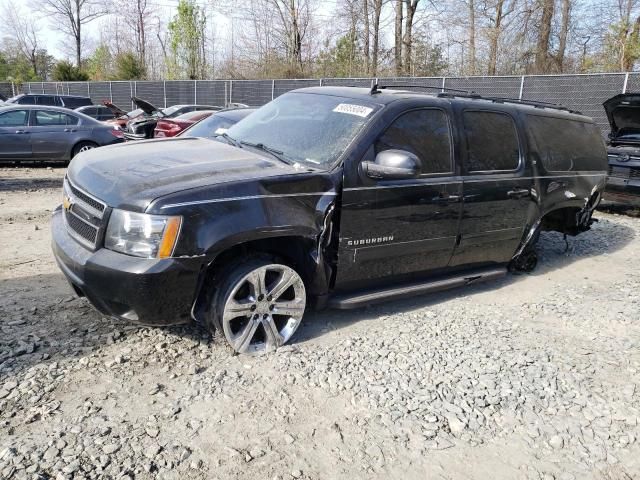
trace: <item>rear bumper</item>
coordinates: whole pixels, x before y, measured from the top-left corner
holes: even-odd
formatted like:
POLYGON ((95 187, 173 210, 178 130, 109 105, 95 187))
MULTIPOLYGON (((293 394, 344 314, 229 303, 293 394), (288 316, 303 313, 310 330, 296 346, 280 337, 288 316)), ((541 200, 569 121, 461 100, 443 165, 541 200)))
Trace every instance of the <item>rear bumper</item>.
POLYGON ((200 275, 205 263, 202 258, 143 259, 122 254, 103 248, 93 252, 83 247, 68 234, 60 206, 52 215, 52 250, 59 267, 77 294, 86 297, 98 311, 104 314, 143 324, 154 325, 165 325, 189 322, 200 275))

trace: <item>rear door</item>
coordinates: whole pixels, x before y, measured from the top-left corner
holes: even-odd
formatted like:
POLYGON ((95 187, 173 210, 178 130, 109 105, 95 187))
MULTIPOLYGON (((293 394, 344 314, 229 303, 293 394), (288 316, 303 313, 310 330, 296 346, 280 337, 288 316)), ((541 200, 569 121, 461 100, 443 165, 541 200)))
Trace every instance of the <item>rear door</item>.
POLYGON ((463 151, 463 209, 458 242, 450 266, 469 265, 479 266, 510 261, 522 238, 529 210, 532 205, 531 194, 533 179, 522 148, 523 143, 516 125, 515 119, 509 112, 465 109, 460 114, 463 151))
POLYGON ((29 120, 29 110, 13 110, 0 113, 0 159, 18 159, 31 157, 32 150, 28 124, 29 120))
POLYGON ((74 141, 79 129, 78 125, 79 121, 78 117, 63 112, 41 109, 33 111, 31 131, 33 154, 34 158, 47 159, 67 159, 74 141))
POLYGON ((377 153, 390 149, 406 150, 418 156, 421 163, 421 173, 418 178, 395 180, 374 180, 360 176, 345 179, 342 199, 339 260, 336 288, 343 289, 371 286, 393 278, 399 278, 446 268, 453 252, 457 234, 461 203, 462 181, 456 174, 454 166, 454 154, 449 112, 443 108, 429 108, 425 107, 407 111, 399 115, 375 141, 362 160, 373 161, 377 153))

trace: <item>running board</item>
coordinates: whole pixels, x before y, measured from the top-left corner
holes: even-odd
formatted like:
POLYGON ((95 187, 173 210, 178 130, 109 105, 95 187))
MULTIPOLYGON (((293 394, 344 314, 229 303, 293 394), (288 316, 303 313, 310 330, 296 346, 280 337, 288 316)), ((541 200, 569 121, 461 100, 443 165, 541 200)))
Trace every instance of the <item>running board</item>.
POLYGON ((338 309, 350 309, 362 307, 376 303, 409 297, 421 294, 436 292, 453 288, 493 280, 507 275, 507 267, 501 267, 467 272, 463 274, 436 280, 421 282, 415 282, 387 288, 338 295, 329 299, 328 307, 338 309))

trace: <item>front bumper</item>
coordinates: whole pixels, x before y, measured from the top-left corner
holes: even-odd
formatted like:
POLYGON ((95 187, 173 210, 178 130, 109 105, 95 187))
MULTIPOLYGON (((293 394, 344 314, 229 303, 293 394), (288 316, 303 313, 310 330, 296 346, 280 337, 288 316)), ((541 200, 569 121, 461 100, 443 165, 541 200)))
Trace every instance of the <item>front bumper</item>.
POLYGON ((85 296, 100 313, 147 325, 166 325, 190 322, 191 309, 194 302, 200 275, 205 265, 204 259, 198 258, 145 259, 122 254, 103 248, 93 252, 82 246, 69 235, 63 218, 61 206, 54 211, 51 222, 53 253, 60 268, 78 296, 85 296))
POLYGON ((608 177, 606 187, 603 198, 606 201, 637 207, 640 207, 640 178, 636 179, 631 178, 625 179, 626 178, 608 177))

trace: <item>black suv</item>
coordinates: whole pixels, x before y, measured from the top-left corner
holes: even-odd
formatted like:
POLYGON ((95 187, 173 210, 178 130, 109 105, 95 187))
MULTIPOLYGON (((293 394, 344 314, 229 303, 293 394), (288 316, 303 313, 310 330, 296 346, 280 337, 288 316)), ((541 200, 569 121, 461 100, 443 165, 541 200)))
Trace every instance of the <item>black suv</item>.
POLYGON ((444 93, 433 95, 374 88, 321 87, 297 90, 279 97, 212 139, 183 137, 102 148, 83 153, 72 160, 64 185, 64 204, 52 214, 53 249, 59 265, 78 295, 85 295, 101 312, 137 322, 160 325, 194 320, 222 331, 235 351, 252 353, 271 350, 288 341, 301 322, 306 306, 352 308, 384 300, 460 286, 506 275, 508 269, 531 270, 536 262, 533 246, 541 229, 575 235, 588 229, 606 181, 607 155, 599 130, 590 118, 565 110, 521 102, 444 93))
POLYGON ((63 107, 69 109, 75 109, 82 106, 93 105, 92 99, 88 97, 67 95, 43 94, 22 94, 11 98, 6 102, 23 105, 42 105, 63 107))

